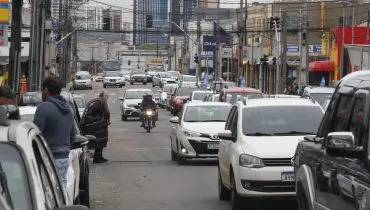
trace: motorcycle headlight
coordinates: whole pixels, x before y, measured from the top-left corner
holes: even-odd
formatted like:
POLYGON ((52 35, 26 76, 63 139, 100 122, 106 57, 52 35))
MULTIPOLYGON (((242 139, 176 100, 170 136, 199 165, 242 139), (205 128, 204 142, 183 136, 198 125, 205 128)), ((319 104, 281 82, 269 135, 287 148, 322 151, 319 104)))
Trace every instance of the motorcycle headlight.
POLYGON ((264 164, 261 158, 260 158, 245 154, 241 154, 239 157, 239 165, 243 167, 254 168, 260 168, 264 167, 264 164))
POLYGON ((184 135, 190 137, 198 137, 202 135, 199 133, 194 132, 186 130, 183 130, 184 135))
POLYGON ((147 112, 146 110, 146 115, 151 116, 153 113, 153 111, 149 110, 147 112))

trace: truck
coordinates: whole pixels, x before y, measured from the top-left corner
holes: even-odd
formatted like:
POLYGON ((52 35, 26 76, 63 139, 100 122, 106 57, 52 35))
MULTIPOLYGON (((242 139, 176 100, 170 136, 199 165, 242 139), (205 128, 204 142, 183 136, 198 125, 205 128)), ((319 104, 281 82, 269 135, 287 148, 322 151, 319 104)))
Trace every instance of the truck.
POLYGON ((294 169, 297 200, 299 209, 310 210, 320 209, 347 210, 370 209, 370 142, 369 138, 370 102, 370 71, 358 71, 349 74, 342 78, 335 91, 326 111, 318 128, 317 134, 304 137, 298 144, 294 156, 291 161, 294 169))
POLYGON ((344 49, 342 52, 341 75, 342 77, 352 72, 355 72, 361 70, 370 70, 370 45, 357 45, 347 44, 349 45, 344 45, 344 49))

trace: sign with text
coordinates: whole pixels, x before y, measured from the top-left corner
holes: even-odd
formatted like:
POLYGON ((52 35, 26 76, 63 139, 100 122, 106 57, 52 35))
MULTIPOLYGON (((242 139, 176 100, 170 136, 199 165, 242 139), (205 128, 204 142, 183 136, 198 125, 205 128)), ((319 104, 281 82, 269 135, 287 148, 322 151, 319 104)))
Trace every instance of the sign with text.
POLYGON ((7 0, 0 0, 0 25, 8 25, 9 23, 9 1, 7 0))
MULTIPOLYGON (((293 44, 288 44, 287 47, 287 52, 292 53, 298 53, 300 52, 300 48, 299 45, 293 44)), ((321 53, 322 49, 321 45, 309 45, 309 53, 321 53)))
MULTIPOLYGON (((205 35, 203 37, 203 51, 208 52, 214 52, 216 49, 216 38, 215 36, 205 35)), ((225 38, 224 39, 221 35, 220 40, 220 44, 224 44, 226 43, 225 38)))

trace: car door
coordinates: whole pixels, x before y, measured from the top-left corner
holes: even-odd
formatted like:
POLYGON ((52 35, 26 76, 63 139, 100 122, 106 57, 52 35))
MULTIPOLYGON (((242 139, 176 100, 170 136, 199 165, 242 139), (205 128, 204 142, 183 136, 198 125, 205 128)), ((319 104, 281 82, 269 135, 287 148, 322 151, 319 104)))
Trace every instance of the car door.
MULTIPOLYGON (((229 186, 229 168, 230 164, 229 155, 228 149, 230 149, 230 145, 232 142, 228 140, 220 139, 219 148, 219 163, 220 171, 223 182, 229 186)), ((237 106, 233 106, 230 111, 228 118, 225 125, 225 130, 232 130, 232 127, 235 116, 237 113, 237 106)))
POLYGON ((105 120, 103 109, 103 104, 101 100, 99 99, 95 99, 87 103, 86 108, 82 117, 81 122, 81 131, 83 135, 92 135, 96 137, 96 142, 92 143, 89 144, 89 148, 92 149, 103 147, 105 147, 107 143, 108 139, 108 122, 106 118, 105 120))

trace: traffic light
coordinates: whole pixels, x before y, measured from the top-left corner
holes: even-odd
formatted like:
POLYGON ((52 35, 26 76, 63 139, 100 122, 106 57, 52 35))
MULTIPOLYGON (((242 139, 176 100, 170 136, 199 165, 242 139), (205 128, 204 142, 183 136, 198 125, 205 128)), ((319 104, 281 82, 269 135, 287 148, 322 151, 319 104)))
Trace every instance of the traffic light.
POLYGON ((103 18, 103 22, 104 26, 103 24, 103 30, 110 30, 110 26, 111 24, 110 23, 111 21, 109 17, 105 17, 103 18))
POLYGON ((268 62, 268 55, 265 55, 264 53, 263 58, 260 59, 260 63, 263 64, 266 62, 268 62))
POLYGON ((199 59, 197 54, 195 54, 194 58, 194 62, 197 63, 199 62, 199 59))
POLYGON ((281 21, 282 20, 278 17, 270 17, 270 22, 269 20, 270 24, 270 29, 274 30, 275 28, 275 21, 276 23, 276 28, 279 29, 280 29, 281 21))
POLYGON ((131 60, 128 60, 128 65, 131 65, 131 60))
POLYGON ((153 16, 151 15, 147 15, 146 18, 146 27, 148 28, 152 28, 153 26, 153 16))

